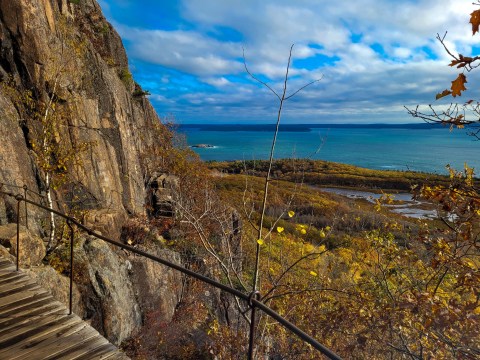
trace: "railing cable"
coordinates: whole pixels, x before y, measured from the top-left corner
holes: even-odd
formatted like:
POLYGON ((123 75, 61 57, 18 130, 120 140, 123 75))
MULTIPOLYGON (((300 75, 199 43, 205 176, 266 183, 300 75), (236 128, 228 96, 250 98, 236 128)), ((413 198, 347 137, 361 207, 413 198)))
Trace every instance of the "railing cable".
MULTIPOLYGON (((250 294, 246 294, 203 275, 197 273, 184 267, 155 256, 127 244, 124 244, 104 236, 85 226, 76 219, 65 214, 28 199, 21 195, 0 190, 0 193, 17 199, 17 272, 19 267, 19 231, 20 218, 19 214, 20 204, 22 201, 52 213, 65 219, 70 230, 70 286, 69 311, 72 312, 73 274, 74 269, 73 264, 74 232, 72 224, 84 231, 88 234, 115 246, 152 260, 208 284, 246 301, 251 308, 252 313, 257 308, 261 310, 297 336, 330 359, 335 360, 342 360, 339 356, 284 318, 272 309, 257 299, 259 293, 255 291, 250 294)), ((250 323, 249 349, 248 358, 253 358, 253 345, 255 329, 255 320, 250 323)))

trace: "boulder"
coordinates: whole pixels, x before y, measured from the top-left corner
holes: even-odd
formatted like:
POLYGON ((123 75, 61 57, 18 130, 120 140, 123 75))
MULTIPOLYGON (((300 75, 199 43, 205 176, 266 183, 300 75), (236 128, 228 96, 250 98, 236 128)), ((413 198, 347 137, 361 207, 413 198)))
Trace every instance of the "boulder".
MULTIPOLYGON (((182 286, 182 276, 180 272, 145 258, 132 256, 129 260, 132 266, 130 272, 135 295, 143 313, 147 314, 154 311, 159 318, 159 321, 169 323, 172 319, 181 296, 182 286)), ((156 248, 148 250, 142 247, 140 249, 150 253, 158 257, 180 265, 181 263, 180 255, 172 250, 156 248)))
POLYGON ((151 217, 165 216, 169 217, 173 216, 175 209, 173 195, 178 188, 178 182, 179 180, 177 176, 166 174, 153 174, 147 184, 148 193, 147 202, 148 215, 151 217))
POLYGON ((15 263, 15 257, 10 254, 9 250, 4 247, 5 246, 0 246, 0 258, 3 258, 8 260, 12 262, 13 263, 15 263))
POLYGON ((90 228, 97 232, 114 240, 118 240, 121 234, 121 230, 127 220, 127 217, 124 211, 118 211, 111 209, 101 209, 97 210, 89 210, 86 214, 84 221, 85 226, 90 228))
MULTIPOLYGON (((20 248, 19 252, 20 256, 19 262, 21 267, 28 267, 40 265, 46 254, 46 249, 43 240, 29 232, 24 226, 20 226, 19 240, 20 248)), ((17 254, 17 225, 13 223, 0 226, 0 244, 8 250, 10 254, 16 256, 17 254)))
POLYGON ((118 345, 138 330, 141 325, 141 315, 129 277, 126 261, 103 241, 96 239, 87 238, 78 250, 79 265, 85 270, 84 276, 90 278, 85 282, 92 291, 86 291, 85 305, 88 317, 94 327, 113 343, 118 345))

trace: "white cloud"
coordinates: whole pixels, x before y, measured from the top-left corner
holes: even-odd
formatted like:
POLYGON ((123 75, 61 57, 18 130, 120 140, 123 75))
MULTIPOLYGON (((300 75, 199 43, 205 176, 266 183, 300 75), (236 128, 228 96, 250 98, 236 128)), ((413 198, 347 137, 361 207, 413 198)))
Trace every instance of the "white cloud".
POLYGON ((223 87, 228 85, 232 85, 233 84, 224 77, 219 77, 221 78, 204 78, 203 81, 204 82, 215 87, 223 87))
POLYGON ((199 33, 191 31, 178 31, 148 30, 117 25, 116 27, 123 39, 130 41, 129 52, 132 57, 151 63, 168 67, 196 75, 203 75, 226 74, 240 71, 242 64, 233 59, 232 54, 240 50, 240 46, 228 42, 224 43, 199 33))
MULTIPOLYGON (((331 117, 376 112, 410 121, 403 108, 404 104, 427 103, 433 101, 435 93, 448 87, 457 71, 448 67, 449 56, 435 38, 437 33, 443 35, 447 29, 446 45, 452 50, 471 56, 472 47, 478 42, 478 36, 472 38, 468 17, 473 8, 470 0, 361 0, 346 2, 327 0, 227 0, 180 0, 180 14, 190 25, 187 30, 156 30, 117 25, 122 37, 126 40, 129 57, 178 71, 196 78, 196 85, 181 84, 188 90, 168 92, 154 99, 161 103, 178 103, 173 109, 194 118, 211 112, 212 116, 226 118, 239 115, 241 108, 255 118, 271 115, 276 103, 270 92, 253 81, 247 82, 242 60, 242 47, 245 47, 247 63, 250 70, 263 79, 271 79, 271 87, 281 89, 290 45, 295 43, 294 58, 303 60, 291 69, 290 89, 294 89, 311 80, 324 76, 320 83, 306 89, 287 105, 292 118, 317 114, 331 117), (221 32, 230 29, 240 36, 231 41, 224 40, 221 32), (317 63, 312 60, 321 55, 335 57, 335 63, 321 57, 317 63), (205 83, 214 87, 205 90, 205 83)), ((171 90, 173 85, 180 82, 172 72, 159 78, 171 90)))

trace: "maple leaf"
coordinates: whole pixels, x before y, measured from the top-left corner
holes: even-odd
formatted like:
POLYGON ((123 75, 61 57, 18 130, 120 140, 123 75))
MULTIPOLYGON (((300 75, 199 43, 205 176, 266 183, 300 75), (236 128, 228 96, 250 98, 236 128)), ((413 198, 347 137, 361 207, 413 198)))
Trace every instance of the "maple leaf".
POLYGON ((451 90, 452 90, 452 97, 461 96, 461 92, 467 90, 465 86, 465 82, 466 84, 467 82, 466 78, 464 74, 459 74, 457 78, 453 81, 452 82, 451 90))
POLYGON ((470 22, 472 25, 472 32, 474 36, 475 34, 475 33, 479 31, 480 21, 480 10, 476 10, 471 13, 470 22))
POLYGON ((450 90, 446 89, 441 93, 436 94, 436 100, 440 99, 451 94, 452 92, 450 90))

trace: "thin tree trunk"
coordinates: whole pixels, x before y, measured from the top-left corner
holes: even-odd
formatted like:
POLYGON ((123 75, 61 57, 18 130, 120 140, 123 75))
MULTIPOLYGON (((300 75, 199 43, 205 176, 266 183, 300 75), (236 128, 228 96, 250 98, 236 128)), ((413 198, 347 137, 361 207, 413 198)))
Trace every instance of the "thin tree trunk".
MULTIPOLYGON (((47 247, 47 251, 51 249, 52 244, 55 237, 56 227, 55 219, 54 214, 53 212, 50 212, 50 233, 48 242, 47 247)), ((47 202, 48 208, 53 209, 53 204, 51 187, 50 180, 50 175, 47 171, 45 178, 46 192, 47 202)))

